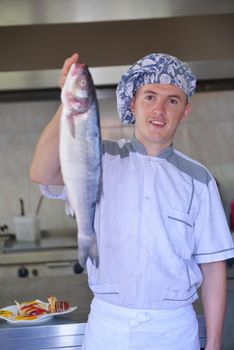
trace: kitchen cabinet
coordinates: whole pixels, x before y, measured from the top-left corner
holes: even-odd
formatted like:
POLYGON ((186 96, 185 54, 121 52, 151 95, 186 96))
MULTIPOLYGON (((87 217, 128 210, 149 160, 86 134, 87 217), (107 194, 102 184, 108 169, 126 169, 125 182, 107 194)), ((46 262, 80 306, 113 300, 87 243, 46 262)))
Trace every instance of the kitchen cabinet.
POLYGON ((0 281, 5 278, 16 278, 20 277, 29 278, 33 278, 45 276, 56 276, 61 278, 64 275, 74 275, 82 272, 81 266, 78 265, 77 256, 77 235, 76 230, 68 230, 42 231, 40 240, 36 241, 18 241, 13 238, 4 241, 1 248, 0 257, 0 281))

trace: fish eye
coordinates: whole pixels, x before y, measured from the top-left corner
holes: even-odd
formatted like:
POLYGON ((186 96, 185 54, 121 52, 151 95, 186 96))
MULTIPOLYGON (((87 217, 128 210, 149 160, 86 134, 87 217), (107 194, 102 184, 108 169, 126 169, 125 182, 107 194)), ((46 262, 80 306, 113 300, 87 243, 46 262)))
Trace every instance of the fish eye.
POLYGON ((87 81, 84 79, 83 78, 80 82, 80 86, 85 87, 87 85, 87 81))

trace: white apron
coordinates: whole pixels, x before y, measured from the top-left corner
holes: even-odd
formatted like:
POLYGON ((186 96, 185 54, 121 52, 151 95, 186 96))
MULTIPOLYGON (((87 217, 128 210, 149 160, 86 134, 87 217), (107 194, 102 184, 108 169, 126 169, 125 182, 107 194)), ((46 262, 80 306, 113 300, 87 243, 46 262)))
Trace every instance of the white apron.
POLYGON ((104 302, 98 298, 94 298, 91 305, 91 310, 86 329, 82 350, 102 350, 106 349, 111 350, 199 350, 198 322, 194 311, 192 305, 170 310, 139 310, 120 307, 109 303, 104 302))

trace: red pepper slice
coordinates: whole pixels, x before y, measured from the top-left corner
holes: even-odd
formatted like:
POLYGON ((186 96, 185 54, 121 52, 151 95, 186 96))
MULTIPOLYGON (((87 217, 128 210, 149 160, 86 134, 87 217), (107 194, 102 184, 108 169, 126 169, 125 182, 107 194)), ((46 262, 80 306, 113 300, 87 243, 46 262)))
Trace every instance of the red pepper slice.
POLYGON ((26 316, 36 316, 47 313, 47 310, 36 306, 34 305, 26 305, 28 306, 24 306, 21 310, 26 316))

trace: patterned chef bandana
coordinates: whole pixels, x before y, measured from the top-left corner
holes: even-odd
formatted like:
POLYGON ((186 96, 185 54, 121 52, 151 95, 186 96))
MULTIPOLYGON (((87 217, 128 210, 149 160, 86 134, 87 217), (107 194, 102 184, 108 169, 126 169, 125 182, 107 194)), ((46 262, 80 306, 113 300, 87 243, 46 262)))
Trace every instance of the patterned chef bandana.
POLYGON ((118 84, 116 93, 117 95, 117 106, 120 119, 122 123, 128 124, 132 124, 136 121, 131 111, 131 101, 134 94, 138 88, 144 85, 154 83, 170 84, 178 87, 184 91, 188 98, 192 96, 196 87, 196 78, 187 64, 172 56, 165 54, 157 53, 159 54, 154 53, 146 56, 138 61, 123 74, 118 84))

